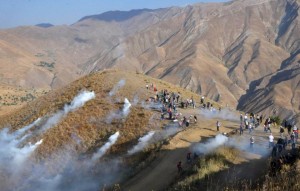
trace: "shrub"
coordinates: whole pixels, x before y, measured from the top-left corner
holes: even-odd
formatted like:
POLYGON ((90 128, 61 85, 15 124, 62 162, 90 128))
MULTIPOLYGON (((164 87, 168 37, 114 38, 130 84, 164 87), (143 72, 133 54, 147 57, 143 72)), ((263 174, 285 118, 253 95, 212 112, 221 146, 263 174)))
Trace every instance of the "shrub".
POLYGON ((271 119, 272 122, 275 123, 277 124, 275 125, 280 125, 282 121, 279 116, 272 116, 271 119))

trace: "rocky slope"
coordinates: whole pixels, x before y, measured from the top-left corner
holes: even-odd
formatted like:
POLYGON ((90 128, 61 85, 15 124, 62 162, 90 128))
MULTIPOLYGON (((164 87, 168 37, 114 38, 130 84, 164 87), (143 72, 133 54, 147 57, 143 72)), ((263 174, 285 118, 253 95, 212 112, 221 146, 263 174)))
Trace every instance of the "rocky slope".
POLYGON ((110 12, 99 15, 86 16, 70 26, 53 26, 48 28, 32 27, 21 27, 0 31, 0 38, 1 50, 1 81, 9 84, 27 86, 35 86, 52 88, 59 87, 72 81, 80 76, 108 68, 120 68, 125 70, 136 71, 177 84, 220 102, 245 111, 263 112, 267 115, 276 108, 283 117, 299 115, 299 70, 299 0, 238 0, 224 3, 201 3, 181 8, 176 7, 154 10, 135 10, 128 12, 110 12), (10 67, 14 67, 16 72, 10 72, 10 67))

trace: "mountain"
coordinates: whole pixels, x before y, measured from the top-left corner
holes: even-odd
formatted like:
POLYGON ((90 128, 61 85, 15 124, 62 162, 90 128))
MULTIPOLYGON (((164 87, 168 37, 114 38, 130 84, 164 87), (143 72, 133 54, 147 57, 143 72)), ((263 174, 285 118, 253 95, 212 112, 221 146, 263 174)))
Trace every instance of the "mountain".
POLYGON ((262 112, 265 116, 275 111, 283 117, 289 117, 299 121, 299 113, 300 109, 299 100, 299 66, 300 60, 299 51, 299 0, 237 0, 224 3, 199 3, 181 8, 175 7, 153 10, 145 9, 126 12, 114 11, 85 17, 70 26, 54 26, 49 28, 31 27, 19 27, 0 31, 1 59, 1 82, 6 84, 53 89, 60 87, 82 76, 109 68, 120 68, 124 70, 135 71, 179 85, 226 105, 248 112, 262 112))
POLYGON ((44 28, 48 28, 53 26, 55 26, 50 23, 41 23, 36 25, 34 26, 36 26, 44 28))
POLYGON ((38 190, 42 187, 48 190, 96 190, 114 182, 118 182, 118 178, 130 177, 129 172, 133 173, 144 166, 139 164, 149 163, 166 139, 180 130, 177 125, 170 120, 160 120, 160 103, 147 102, 148 98, 156 96, 152 88, 146 89, 145 84, 154 84, 159 91, 166 89, 173 92, 181 92, 181 96, 185 99, 194 96, 195 99, 200 100, 199 95, 166 82, 133 72, 109 70, 105 70, 79 79, 62 88, 50 92, 34 100, 15 112, 0 117, 1 169, 0 185, 2 190, 38 190), (154 130, 156 134, 153 144, 149 149, 143 150, 149 140, 144 143, 137 152, 129 155, 128 151, 140 142, 139 138, 150 133, 154 134, 154 130), (173 123, 170 129, 166 129, 168 123, 173 123))

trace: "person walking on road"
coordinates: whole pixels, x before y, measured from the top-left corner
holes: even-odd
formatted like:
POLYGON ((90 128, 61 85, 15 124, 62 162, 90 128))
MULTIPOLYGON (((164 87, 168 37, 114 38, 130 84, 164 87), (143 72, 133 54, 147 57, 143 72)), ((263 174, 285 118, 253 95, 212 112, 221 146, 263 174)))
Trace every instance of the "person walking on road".
POLYGON ((273 137, 272 132, 269 136, 269 148, 273 147, 274 145, 274 135, 273 137))
POLYGON ((221 122, 217 121, 216 125, 217 127, 217 131, 219 131, 221 124, 221 122))
POLYGON ((250 139, 250 149, 253 149, 253 146, 255 141, 253 136, 251 136, 250 139))
POLYGON ((182 171, 182 164, 181 166, 182 162, 180 160, 177 165, 178 173, 181 173, 182 171))

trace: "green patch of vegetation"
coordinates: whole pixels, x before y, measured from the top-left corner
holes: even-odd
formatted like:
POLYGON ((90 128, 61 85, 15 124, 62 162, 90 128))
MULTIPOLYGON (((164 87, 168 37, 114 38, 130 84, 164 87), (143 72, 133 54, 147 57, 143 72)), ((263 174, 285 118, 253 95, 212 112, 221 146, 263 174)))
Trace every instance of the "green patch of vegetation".
POLYGON ((31 101, 35 99, 36 97, 30 93, 28 94, 27 94, 24 96, 20 97, 20 101, 23 102, 31 101))
POLYGON ((55 67, 55 62, 49 63, 44 61, 40 61, 40 62, 37 66, 45 67, 46 68, 50 71, 52 71, 55 67))
POLYGON ((273 123, 277 124, 275 125, 280 125, 282 122, 281 118, 278 116, 271 116, 271 121, 273 121, 273 123))
POLYGON ((37 57, 43 57, 45 55, 41 53, 38 53, 34 56, 37 57))

